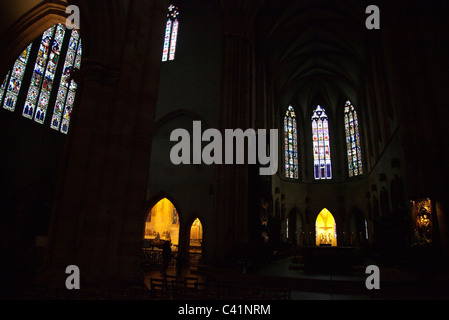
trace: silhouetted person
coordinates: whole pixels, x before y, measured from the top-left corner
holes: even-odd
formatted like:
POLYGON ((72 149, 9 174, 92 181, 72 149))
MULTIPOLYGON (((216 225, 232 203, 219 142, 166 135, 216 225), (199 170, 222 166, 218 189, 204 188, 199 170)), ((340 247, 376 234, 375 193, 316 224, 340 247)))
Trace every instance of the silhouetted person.
POLYGON ((165 241, 163 247, 162 255, 163 259, 162 264, 162 268, 161 273, 166 276, 166 272, 171 260, 172 256, 171 246, 169 241, 165 241))

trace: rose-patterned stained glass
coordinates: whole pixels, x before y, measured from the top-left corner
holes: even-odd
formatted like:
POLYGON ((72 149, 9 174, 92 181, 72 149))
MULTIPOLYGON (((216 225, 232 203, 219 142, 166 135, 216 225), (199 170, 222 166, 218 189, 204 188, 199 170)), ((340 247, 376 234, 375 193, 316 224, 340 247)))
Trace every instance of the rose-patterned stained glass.
POLYGON ((54 108, 51 124, 51 128, 55 130, 60 130, 62 133, 67 134, 69 126, 71 113, 72 110, 77 88, 77 84, 72 77, 73 69, 80 69, 82 50, 81 41, 79 32, 77 30, 73 30, 70 38, 65 61, 61 78, 54 108))
POLYGON ((171 4, 168 9, 166 28, 165 33, 163 50, 162 61, 165 62, 169 60, 171 61, 175 59, 175 56, 177 40, 179 27, 179 23, 178 19, 179 15, 179 8, 171 4))
POLYGON ((285 156, 285 174, 286 178, 298 179, 299 175, 298 170, 298 159, 297 126, 296 115, 294 110, 292 106, 289 107, 284 118, 284 120, 285 150, 284 148, 285 156))
POLYGON ((31 43, 21 54, 16 60, 12 70, 8 74, 8 76, 5 80, 5 87, 0 94, 0 102, 3 97, 3 90, 6 90, 6 94, 5 99, 3 104, 3 108, 14 113, 17 102, 18 97, 22 84, 32 45, 31 43), (6 89, 6 83, 9 84, 6 89), (7 83, 7 82, 8 77, 10 79, 7 83))
POLYGON ((331 153, 330 146, 329 125, 329 121, 325 109, 318 105, 313 114, 312 119, 313 152, 314 156, 314 176, 316 180, 321 180, 332 179, 332 172, 331 153))
POLYGON ((348 164, 348 169, 349 177, 359 176, 363 174, 362 156, 361 149, 360 135, 359 130, 359 126, 357 113, 351 102, 347 101, 345 106, 345 110, 344 114, 345 124, 346 141, 348 164))

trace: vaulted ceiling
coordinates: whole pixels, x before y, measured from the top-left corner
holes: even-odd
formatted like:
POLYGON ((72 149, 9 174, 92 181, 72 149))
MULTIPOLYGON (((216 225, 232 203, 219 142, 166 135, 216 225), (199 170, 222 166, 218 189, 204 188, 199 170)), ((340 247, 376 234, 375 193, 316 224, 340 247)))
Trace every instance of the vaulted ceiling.
POLYGON ((268 0, 261 9, 257 18, 255 30, 258 50, 263 50, 263 57, 266 63, 266 69, 269 88, 274 94, 274 101, 278 108, 284 108, 290 104, 301 110, 304 116, 311 114, 311 108, 316 107, 317 103, 323 104, 328 108, 335 107, 340 104, 342 99, 350 99, 357 102, 366 69, 365 52, 365 38, 367 30, 365 26, 365 7, 358 1, 348 1, 268 0))

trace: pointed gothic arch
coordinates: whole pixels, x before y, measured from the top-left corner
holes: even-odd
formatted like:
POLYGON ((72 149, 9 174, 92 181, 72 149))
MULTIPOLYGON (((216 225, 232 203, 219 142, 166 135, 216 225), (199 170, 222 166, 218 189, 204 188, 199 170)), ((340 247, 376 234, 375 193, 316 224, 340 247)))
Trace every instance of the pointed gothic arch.
POLYGON ((144 241, 147 242, 146 246, 159 247, 167 240, 171 243, 173 252, 177 250, 179 244, 180 216, 178 211, 174 204, 167 197, 163 197, 153 205, 146 215, 145 222, 144 237, 144 241))
POLYGON ((316 233, 316 246, 337 246, 337 228, 335 219, 331 212, 325 208, 318 214, 315 225, 316 233))
POLYGON ((204 233, 203 224, 200 218, 196 218, 190 226, 189 231, 189 265, 193 265, 198 264, 201 260, 203 253, 203 245, 204 233))

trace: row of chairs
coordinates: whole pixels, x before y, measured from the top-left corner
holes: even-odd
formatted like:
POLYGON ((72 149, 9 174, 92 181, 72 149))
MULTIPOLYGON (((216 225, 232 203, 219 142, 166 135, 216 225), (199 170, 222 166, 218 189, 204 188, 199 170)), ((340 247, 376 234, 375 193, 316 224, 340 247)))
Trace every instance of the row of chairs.
MULTIPOLYGON (((144 271, 160 269, 162 265, 163 261, 162 252, 160 251, 155 251, 147 249, 143 251, 142 258, 142 267, 144 271)), ((188 266, 198 266, 200 263, 201 253, 189 253, 188 258, 188 266)), ((168 267, 169 270, 175 269, 176 267, 178 256, 177 252, 172 252, 172 258, 168 267)))
POLYGON ((43 285, 37 285, 24 292, 23 298, 28 300, 290 300, 291 296, 290 289, 257 286, 249 283, 238 283, 221 280, 199 279, 195 277, 185 277, 179 278, 167 275, 165 278, 150 278, 150 289, 145 285, 134 286, 123 288, 99 288, 91 287, 78 290, 68 290, 65 288, 49 288, 43 285))
POLYGON ((291 289, 255 286, 248 284, 227 282, 223 281, 211 280, 200 281, 196 278, 190 278, 186 277, 181 280, 174 278, 169 279, 150 278, 150 291, 148 296, 152 299, 169 300, 259 300, 291 300, 291 289))
MULTIPOLYGON (((162 251, 150 250, 144 250, 142 257, 142 268, 145 270, 160 269, 162 265, 163 262, 162 251)), ((176 266, 177 254, 173 252, 172 257, 172 258, 168 267, 168 269, 174 269, 176 266)))

